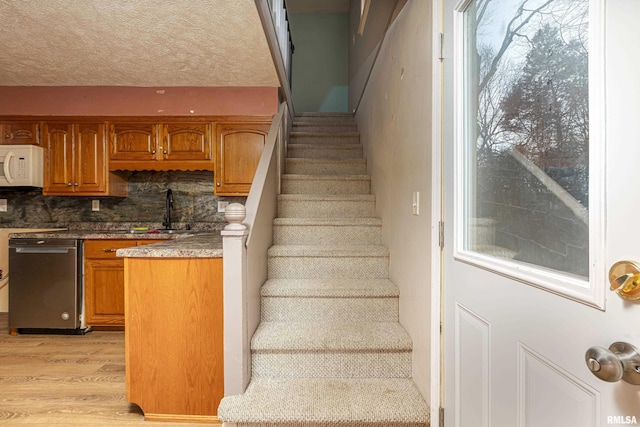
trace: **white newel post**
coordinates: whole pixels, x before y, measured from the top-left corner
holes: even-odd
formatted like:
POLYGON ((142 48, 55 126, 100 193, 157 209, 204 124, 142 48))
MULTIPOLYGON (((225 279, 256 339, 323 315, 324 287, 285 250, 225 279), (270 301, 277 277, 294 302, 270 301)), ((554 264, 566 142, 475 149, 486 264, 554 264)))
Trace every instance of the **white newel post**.
POLYGON ((246 225, 242 224, 246 216, 246 209, 244 205, 237 203, 227 205, 225 212, 225 218, 229 223, 221 232, 223 243, 223 279, 224 323, 224 396, 242 394, 248 381, 249 369, 249 354, 248 341, 245 336, 247 332, 247 315, 244 304, 247 284, 247 266, 246 241, 249 233, 246 225))

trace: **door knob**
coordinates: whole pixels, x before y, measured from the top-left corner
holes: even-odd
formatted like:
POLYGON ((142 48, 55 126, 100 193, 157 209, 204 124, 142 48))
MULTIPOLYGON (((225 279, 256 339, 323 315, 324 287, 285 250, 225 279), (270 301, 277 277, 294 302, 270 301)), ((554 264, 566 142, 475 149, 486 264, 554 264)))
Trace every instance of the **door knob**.
POLYGON ((614 264, 609 271, 610 290, 614 291, 624 299, 633 300, 640 299, 640 266, 638 263, 631 261, 621 261, 614 264))
POLYGON ((595 376, 607 382, 616 382, 622 380, 630 384, 640 385, 640 354, 636 348, 630 344, 623 342, 615 342, 609 346, 609 349, 601 347, 595 346, 588 349, 585 355, 585 361, 588 367, 595 376))

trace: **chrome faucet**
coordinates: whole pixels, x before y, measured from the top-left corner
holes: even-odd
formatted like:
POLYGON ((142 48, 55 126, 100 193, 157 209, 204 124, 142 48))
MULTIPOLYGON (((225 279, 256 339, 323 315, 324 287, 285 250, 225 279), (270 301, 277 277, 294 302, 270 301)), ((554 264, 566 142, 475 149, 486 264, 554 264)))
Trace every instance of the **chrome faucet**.
POLYGON ((173 203, 174 203, 172 190, 170 188, 167 190, 166 197, 165 214, 163 223, 162 224, 167 230, 172 229, 171 212, 173 208, 173 203))

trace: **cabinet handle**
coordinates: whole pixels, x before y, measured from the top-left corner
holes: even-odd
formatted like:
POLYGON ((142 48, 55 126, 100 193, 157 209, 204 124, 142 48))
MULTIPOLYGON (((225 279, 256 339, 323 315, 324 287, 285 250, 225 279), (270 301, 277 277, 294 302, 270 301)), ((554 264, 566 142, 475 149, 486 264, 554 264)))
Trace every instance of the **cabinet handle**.
POLYGON ((67 184, 67 187, 71 187, 72 185, 71 181, 70 183, 69 181, 67 184))
POLYGON ((217 185, 218 187, 222 185, 221 184, 220 182, 217 182, 217 185))
POLYGON ((5 134, 5 139, 11 139, 11 134, 5 134))
POLYGON ((75 181, 74 186, 79 186, 79 184, 80 183, 76 182, 75 181))
POLYGON ((166 154, 168 153, 167 150, 164 150, 163 153, 166 154))
POLYGON ((155 149, 151 151, 151 154, 156 154, 156 150, 155 149))
POLYGON ((109 248, 104 248, 102 249, 104 253, 113 253, 117 251, 117 249, 109 248))

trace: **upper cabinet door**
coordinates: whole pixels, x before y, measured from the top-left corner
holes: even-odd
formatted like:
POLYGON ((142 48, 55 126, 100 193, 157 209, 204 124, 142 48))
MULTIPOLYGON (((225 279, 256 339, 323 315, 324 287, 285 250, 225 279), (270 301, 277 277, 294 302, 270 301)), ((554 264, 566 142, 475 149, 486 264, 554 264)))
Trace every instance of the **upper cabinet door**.
POLYGON ((161 143, 163 160, 212 160, 211 137, 211 125, 208 123, 171 123, 162 125, 162 136, 161 143))
POLYGON ((58 193, 70 193, 74 191, 73 145, 73 126, 70 124, 60 123, 44 123, 43 128, 44 164, 44 184, 43 193, 53 192, 58 193))
POLYGON ((244 122, 218 123, 216 130, 217 152, 215 176, 215 194, 229 196, 244 196, 248 195, 266 140, 270 124, 266 123, 244 122))
POLYGON ((36 123, 0 123, 0 144, 5 145, 40 145, 39 134, 39 125, 36 123))
POLYGON ((157 125, 150 123, 112 123, 110 127, 109 137, 110 141, 110 160, 157 160, 161 158, 160 153, 158 153, 157 134, 157 125))
POLYGON ((102 123, 43 123, 42 128, 42 134, 44 153, 44 178, 43 195, 50 196, 125 196, 127 192, 126 181, 120 177, 114 176, 110 179, 106 167, 106 125, 102 123))
POLYGON ((105 163, 106 155, 105 132, 105 124, 79 124, 75 126, 74 142, 75 164, 75 183, 79 183, 75 191, 90 192, 102 192, 106 191, 106 179, 107 171, 105 163))

